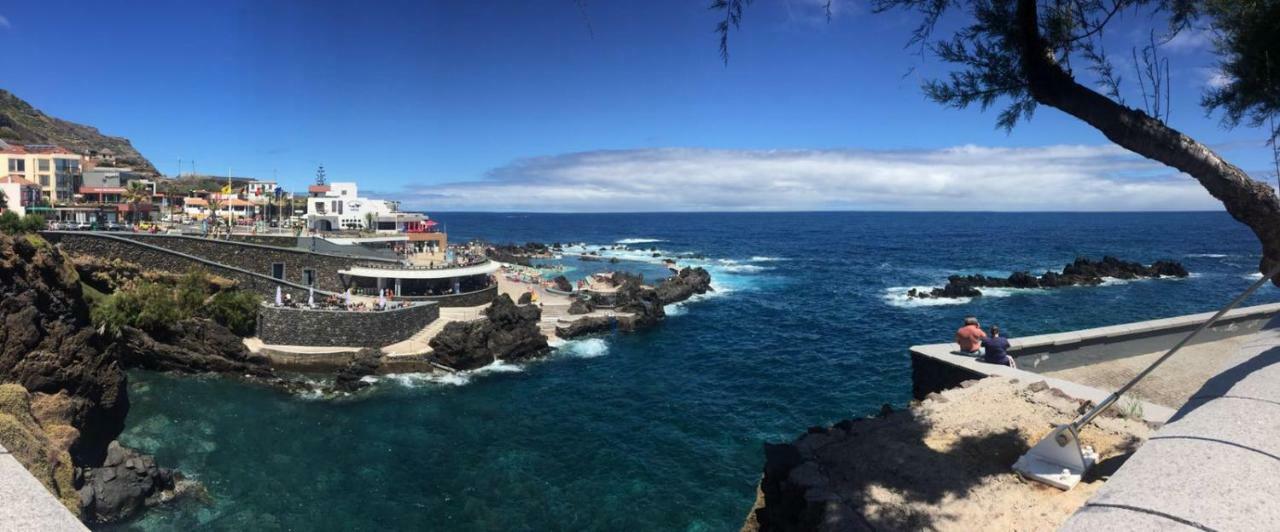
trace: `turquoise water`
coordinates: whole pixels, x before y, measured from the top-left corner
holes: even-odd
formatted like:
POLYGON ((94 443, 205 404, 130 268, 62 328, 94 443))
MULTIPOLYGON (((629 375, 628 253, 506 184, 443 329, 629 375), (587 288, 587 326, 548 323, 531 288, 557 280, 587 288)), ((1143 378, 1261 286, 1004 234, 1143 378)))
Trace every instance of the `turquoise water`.
MULTIPOLYGON (((215 530, 549 530, 736 530, 753 501, 763 442, 791 439, 807 427, 871 413, 883 403, 903 405, 911 398, 907 345, 948 340, 959 319, 969 312, 1018 336, 1212 310, 1248 285, 1260 251, 1248 232, 1223 214, 990 214, 796 213, 784 214, 539 215, 445 214, 453 239, 577 241, 606 245, 625 239, 653 239, 633 246, 705 255, 719 292, 669 309, 671 316, 661 327, 632 335, 604 336, 571 342, 543 361, 523 366, 504 366, 443 383, 416 376, 383 379, 369 392, 339 400, 304 399, 215 377, 185 378, 139 372, 131 373, 132 408, 124 441, 205 482, 214 500, 209 504, 187 503, 152 513, 129 528, 170 531, 198 526, 215 530), (900 296, 908 286, 941 286, 949 272, 1003 274, 1019 269, 1057 269, 1078 255, 1106 255, 1147 262, 1166 257, 1180 260, 1194 273, 1190 279, 1141 281, 1047 291, 1009 291, 967 302, 909 302, 900 296)), ((1267 286, 1251 303, 1280 301, 1280 291, 1267 286)), ((636 259, 654 260, 639 252, 623 255, 636 259)))

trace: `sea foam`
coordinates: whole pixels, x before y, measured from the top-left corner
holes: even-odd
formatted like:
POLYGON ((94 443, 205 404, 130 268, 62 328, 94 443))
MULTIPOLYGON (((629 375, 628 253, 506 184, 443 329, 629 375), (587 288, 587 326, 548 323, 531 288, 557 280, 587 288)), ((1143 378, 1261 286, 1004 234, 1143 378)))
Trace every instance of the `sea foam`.
POLYGON ((626 238, 615 241, 616 244, 625 244, 623 245, 638 244, 649 243, 666 242, 662 239, 648 238, 626 238))
POLYGON ((600 338, 586 338, 588 339, 570 340, 558 347, 558 351, 572 357, 581 358, 593 358, 603 356, 609 353, 609 345, 605 340, 600 338))

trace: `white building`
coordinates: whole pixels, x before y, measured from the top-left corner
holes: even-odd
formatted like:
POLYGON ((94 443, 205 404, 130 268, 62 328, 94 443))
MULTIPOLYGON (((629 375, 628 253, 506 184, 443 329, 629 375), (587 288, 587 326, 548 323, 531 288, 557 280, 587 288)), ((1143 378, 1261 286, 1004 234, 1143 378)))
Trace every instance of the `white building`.
POLYGON ((319 231, 358 230, 375 230, 379 232, 407 232, 411 227, 419 225, 427 219, 425 215, 414 213, 405 213, 399 211, 397 202, 359 197, 356 183, 331 183, 326 185, 312 185, 308 189, 306 228, 319 231))

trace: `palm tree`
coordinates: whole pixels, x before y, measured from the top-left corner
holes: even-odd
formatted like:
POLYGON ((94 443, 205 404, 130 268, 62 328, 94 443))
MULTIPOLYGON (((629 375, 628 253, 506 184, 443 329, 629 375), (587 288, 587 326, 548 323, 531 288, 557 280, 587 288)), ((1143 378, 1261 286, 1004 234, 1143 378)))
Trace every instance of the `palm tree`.
POLYGON ((141 183, 137 181, 130 181, 122 195, 124 200, 130 207, 128 216, 130 224, 134 224, 138 204, 150 201, 150 191, 141 183))

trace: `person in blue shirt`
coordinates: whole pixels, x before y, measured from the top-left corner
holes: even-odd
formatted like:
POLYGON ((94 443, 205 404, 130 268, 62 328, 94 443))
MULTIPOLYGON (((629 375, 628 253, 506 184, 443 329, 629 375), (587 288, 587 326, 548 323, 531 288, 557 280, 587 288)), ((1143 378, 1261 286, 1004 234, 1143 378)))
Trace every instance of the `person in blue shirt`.
POLYGON ((1008 340, 1000 335, 1000 330, 998 326, 991 326, 989 337, 982 339, 981 344, 984 349, 983 362, 1005 365, 1016 369, 1016 363, 1012 357, 1008 355, 1008 351, 1010 344, 1008 340))

